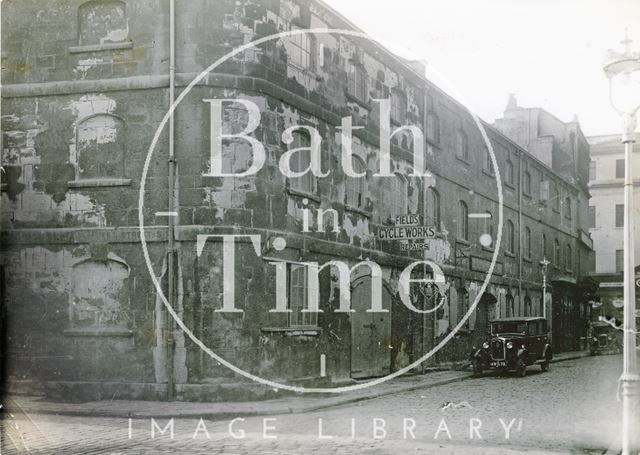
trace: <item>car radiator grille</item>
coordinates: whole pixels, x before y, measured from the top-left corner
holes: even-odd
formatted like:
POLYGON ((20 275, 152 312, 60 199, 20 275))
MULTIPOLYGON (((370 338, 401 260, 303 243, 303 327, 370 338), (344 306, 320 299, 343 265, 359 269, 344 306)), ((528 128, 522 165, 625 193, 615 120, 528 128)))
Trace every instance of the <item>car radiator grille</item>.
POLYGON ((501 340, 494 340, 491 345, 491 355, 493 359, 500 360, 505 358, 504 346, 504 342, 501 340))

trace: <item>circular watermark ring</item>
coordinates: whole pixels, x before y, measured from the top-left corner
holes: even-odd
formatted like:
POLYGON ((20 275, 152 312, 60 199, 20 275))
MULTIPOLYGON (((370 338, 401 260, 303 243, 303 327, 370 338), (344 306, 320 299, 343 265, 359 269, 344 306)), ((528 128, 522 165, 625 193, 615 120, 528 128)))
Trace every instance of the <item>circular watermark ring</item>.
MULTIPOLYGON (((166 309, 178 326, 189 338, 195 344, 213 359, 241 376, 270 387, 300 393, 342 393, 355 391, 380 384, 409 372, 431 357, 453 338, 475 310, 488 285, 496 263, 501 242, 503 222, 503 199, 502 184, 498 164, 491 143, 481 121, 465 104, 461 103, 469 112, 480 132, 489 151, 495 174, 498 193, 498 227, 496 243, 489 267, 481 287, 468 311, 458 323, 436 346, 412 363, 388 375, 358 384, 333 388, 307 387, 295 386, 274 381, 257 376, 234 365, 211 350, 189 329, 171 306, 164 293, 160 282, 154 271, 147 246, 144 225, 144 201, 146 181, 152 156, 165 126, 180 103, 194 87, 213 70, 227 60, 253 47, 272 40, 308 33, 315 34, 332 34, 373 39, 365 33, 349 30, 322 28, 298 29, 269 35, 243 45, 219 58, 192 80, 174 101, 158 126, 148 150, 143 169, 140 185, 138 207, 139 230, 144 259, 153 283, 166 309)), ((458 100, 463 98, 456 93, 458 100)))

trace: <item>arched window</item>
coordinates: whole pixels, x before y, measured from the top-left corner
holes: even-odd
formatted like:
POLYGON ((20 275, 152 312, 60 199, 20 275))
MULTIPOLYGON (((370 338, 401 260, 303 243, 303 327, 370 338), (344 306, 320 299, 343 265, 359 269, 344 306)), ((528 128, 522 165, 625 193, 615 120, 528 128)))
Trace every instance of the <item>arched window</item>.
POLYGON ((468 211, 468 205, 463 201, 459 201, 459 212, 458 229, 459 227, 458 233, 458 237, 465 240, 469 239, 468 211))
POLYGON ((427 138, 436 144, 440 142, 440 125, 438 116, 435 112, 429 111, 427 115, 427 138))
POLYGON ((532 253, 531 236, 531 231, 529 227, 525 227, 524 234, 524 256, 527 258, 531 258, 532 253))
POLYGON ((490 153, 488 149, 486 149, 485 152, 484 170, 488 172, 489 174, 494 175, 494 168, 492 158, 490 153))
POLYGON ((428 221, 430 224, 434 226, 436 230, 440 230, 440 196, 437 190, 432 187, 428 188, 427 201, 427 206, 426 210, 428 221))
POLYGON ((97 45, 111 43, 120 43, 126 41, 128 36, 128 25, 126 13, 126 5, 123 1, 115 0, 95 0, 84 3, 78 8, 78 42, 80 46, 93 45, 97 45))
POLYGON ((392 219, 397 215, 407 214, 407 184, 403 177, 397 174, 393 177, 388 177, 383 179, 383 183, 381 187, 382 192, 381 197, 385 211, 392 219))
POLYGON ((506 225, 506 251, 510 253, 515 253, 515 231, 513 222, 511 220, 507 220, 506 225))
POLYGON ((525 171, 523 175, 523 190, 524 194, 529 195, 531 194, 531 175, 529 171, 525 171))
MULTIPOLYGON (((365 207, 366 199, 367 184, 366 177, 353 177, 347 176, 346 185, 346 204, 354 208, 362 209, 365 207)), ((359 174, 363 173, 365 170, 365 164, 359 157, 353 156, 353 167, 354 173, 359 174)))
POLYGON ((468 144, 467 138, 465 133, 461 130, 457 130, 456 135, 455 147, 456 149, 456 155, 460 158, 467 160, 469 159, 468 144))
POLYGON ((558 239, 554 239, 554 266, 560 268, 561 266, 561 248, 558 239))
MULTIPOLYGON (((317 187, 317 180, 315 175, 310 170, 300 177, 290 178, 290 188, 297 191, 310 194, 315 194, 317 187)), ((309 168, 311 157, 310 150, 296 152, 291 156, 290 167, 292 171, 299 172, 309 168)), ((310 139, 309 134, 305 131, 299 130, 292 132, 293 140, 289 148, 291 150, 303 147, 310 148, 310 139)))
POLYGON ((506 162, 505 175, 505 182, 512 185, 514 184, 514 168, 513 164, 510 159, 509 157, 506 162))
POLYGON ((525 313, 524 316, 533 316, 533 311, 531 298, 529 296, 525 296, 524 303, 524 309, 525 313))
POLYGON ((507 294, 506 297, 506 301, 507 317, 511 317, 515 316, 515 304, 513 296, 511 294, 507 294))
POLYGON ((558 212, 560 211, 560 195, 559 191, 557 187, 554 188, 553 205, 553 209, 558 212))
POLYGON ((543 232, 542 237, 542 248, 543 258, 546 258, 547 248, 547 243, 546 236, 543 232))
POLYGON ((86 118, 80 121, 77 126, 76 149, 77 166, 76 171, 76 179, 119 178, 124 177, 125 133, 125 124, 121 118, 108 114, 98 114, 86 118))
POLYGON ((572 208, 571 200, 569 196, 568 195, 565 199, 565 205, 564 209, 565 213, 565 218, 570 219, 572 218, 572 212, 571 214, 572 208))
POLYGON ((566 255, 565 253, 566 258, 565 262, 567 271, 568 270, 572 270, 572 249, 569 243, 566 246, 566 255))

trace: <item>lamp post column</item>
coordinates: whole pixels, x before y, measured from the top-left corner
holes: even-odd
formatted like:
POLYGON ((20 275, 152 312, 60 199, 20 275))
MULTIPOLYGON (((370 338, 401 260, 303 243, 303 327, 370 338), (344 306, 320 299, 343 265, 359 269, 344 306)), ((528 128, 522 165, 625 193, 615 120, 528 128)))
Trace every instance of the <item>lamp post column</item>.
POLYGON ((638 375, 637 361, 636 357, 635 288, 634 254, 633 191, 632 154, 635 128, 637 120, 635 115, 624 114, 623 119, 624 132, 621 140, 625 148, 624 215, 624 317, 623 328, 624 350, 623 371, 620 381, 622 395, 623 417, 623 430, 622 453, 626 455, 634 455, 638 453, 638 442, 637 431, 640 425, 638 418, 638 402, 640 377, 638 375))

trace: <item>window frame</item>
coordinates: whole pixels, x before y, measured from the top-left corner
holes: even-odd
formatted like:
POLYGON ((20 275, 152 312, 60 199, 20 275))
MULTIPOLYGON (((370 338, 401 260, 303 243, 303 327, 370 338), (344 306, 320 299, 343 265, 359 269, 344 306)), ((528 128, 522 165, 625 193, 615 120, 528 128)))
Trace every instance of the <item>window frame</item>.
POLYGON ((469 162, 469 153, 468 138, 465 132, 460 128, 456 130, 455 143, 455 149, 456 157, 465 162, 469 162))
POLYGON ((624 216, 625 212, 624 208, 624 204, 615 204, 615 227, 618 228, 624 228, 624 216))
POLYGON ((301 310, 308 307, 308 266, 292 262, 286 262, 287 268, 287 310, 291 310, 287 314, 287 328, 300 329, 318 329, 318 312, 304 312, 301 310), (304 279, 302 289, 303 301, 302 305, 294 305, 293 290, 294 283, 293 278, 294 266, 296 271, 302 269, 303 273, 302 275, 304 279), (307 324, 294 324, 291 317, 295 315, 299 317, 301 322, 304 322, 307 317, 311 322, 307 324))
POLYGON ((532 257, 532 238, 531 229, 527 226, 525 226, 524 231, 524 258, 529 259, 529 261, 532 257))
POLYGON ((515 226, 512 220, 506 220, 507 240, 505 251, 511 255, 515 255, 515 226))
POLYGON ((468 204, 463 200, 459 200, 458 207, 458 212, 459 220, 458 227, 457 238, 469 242, 469 217, 468 219, 469 211, 468 204))
POLYGON ((616 159, 615 162, 615 178, 618 179, 624 179, 625 175, 625 160, 624 158, 622 159, 616 159))
MULTIPOLYGON (((318 186, 317 177, 310 169, 306 174, 300 177, 287 177, 289 191, 296 193, 317 197, 318 186), (306 188, 299 183, 307 180, 311 181, 310 182, 311 189, 306 188)), ((311 145, 311 138, 307 130, 301 129, 297 129, 292 132, 293 141, 289 145, 289 150, 304 147, 309 148, 311 145), (306 138, 309 143, 296 143, 296 138, 306 138)), ((294 166, 294 158, 299 160, 302 155, 299 151, 291 157, 290 166, 292 171, 300 172, 303 165, 299 167, 294 166)), ((311 156, 311 152, 309 151, 303 155, 309 158, 306 166, 310 166, 311 156)))
MULTIPOLYGON (((356 177, 346 176, 345 189, 345 204, 348 208, 352 208, 360 210, 365 210, 368 187, 366 175, 362 177, 356 177), (350 194, 359 201, 350 200, 350 194)), ((355 173, 359 173, 366 172, 366 165, 363 159, 356 155, 352 155, 353 164, 353 169, 355 173), (356 169, 355 163, 357 163, 360 168, 356 169)))
POLYGON ((433 110, 429 110, 427 114, 427 139, 435 144, 440 144, 440 123, 439 116, 433 110))
POLYGON ((364 103, 367 103, 368 85, 368 76, 366 70, 360 62, 349 61, 349 70, 347 73, 347 93, 354 98, 364 103))

